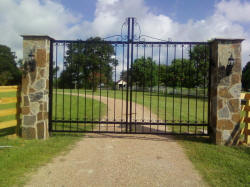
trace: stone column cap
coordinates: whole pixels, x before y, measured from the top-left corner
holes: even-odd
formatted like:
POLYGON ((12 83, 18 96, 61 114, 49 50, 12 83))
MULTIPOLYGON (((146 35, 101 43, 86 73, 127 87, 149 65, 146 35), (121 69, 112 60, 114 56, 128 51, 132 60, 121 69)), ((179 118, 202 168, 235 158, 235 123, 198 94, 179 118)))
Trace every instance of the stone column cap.
POLYGON ((21 35, 21 37, 23 37, 25 39, 42 39, 55 40, 55 39, 47 35, 21 35))
POLYGON ((238 38, 212 38, 214 39, 210 39, 212 40, 208 42, 217 42, 215 41, 220 42, 241 42, 245 40, 246 39, 238 38))

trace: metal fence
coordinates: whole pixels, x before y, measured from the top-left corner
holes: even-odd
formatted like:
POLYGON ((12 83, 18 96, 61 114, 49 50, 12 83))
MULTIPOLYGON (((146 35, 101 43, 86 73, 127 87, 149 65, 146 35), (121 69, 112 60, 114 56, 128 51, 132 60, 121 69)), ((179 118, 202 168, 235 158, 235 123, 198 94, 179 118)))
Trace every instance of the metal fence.
POLYGON ((119 40, 106 40, 96 37, 84 41, 80 40, 54 40, 52 44, 51 53, 53 57, 51 61, 50 79, 53 85, 50 90, 51 103, 50 126, 50 130, 54 132, 97 132, 120 133, 146 133, 171 134, 207 135, 209 120, 209 110, 210 48, 209 44, 205 42, 184 42, 162 41, 146 41, 142 36, 136 37, 135 30, 137 24, 135 18, 128 18, 124 24, 127 31, 126 37, 120 36, 119 40), (118 84, 119 80, 125 81, 124 85, 120 86, 118 84))

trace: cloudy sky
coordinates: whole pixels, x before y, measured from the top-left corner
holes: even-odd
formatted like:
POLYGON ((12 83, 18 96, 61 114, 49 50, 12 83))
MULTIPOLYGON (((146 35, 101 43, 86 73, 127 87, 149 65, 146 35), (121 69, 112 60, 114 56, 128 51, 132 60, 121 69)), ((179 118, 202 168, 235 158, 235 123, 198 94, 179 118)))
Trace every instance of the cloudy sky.
POLYGON ((167 40, 169 37, 174 41, 205 41, 215 37, 232 38, 244 38, 242 53, 243 57, 243 64, 250 60, 250 0, 152 0, 0 0, 0 43, 11 47, 16 53, 19 58, 22 58, 22 39, 19 35, 26 34, 37 34, 48 35, 56 39, 85 39, 91 36, 97 36, 105 37, 111 35, 120 33, 121 26, 126 17, 136 17, 140 25, 143 34, 167 40))

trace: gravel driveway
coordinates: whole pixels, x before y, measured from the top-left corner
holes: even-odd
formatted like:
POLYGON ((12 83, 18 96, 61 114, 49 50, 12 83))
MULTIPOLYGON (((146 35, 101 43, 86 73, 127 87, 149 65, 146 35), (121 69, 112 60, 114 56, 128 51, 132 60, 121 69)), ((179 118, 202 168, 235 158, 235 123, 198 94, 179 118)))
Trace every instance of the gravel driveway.
MULTIPOLYGON (((51 187, 68 187, 103 186, 108 187, 117 186, 151 186, 206 186, 203 180, 185 154, 181 147, 171 136, 128 134, 88 134, 79 141, 69 153, 57 157, 50 163, 42 167, 35 173, 31 177, 26 186, 38 187, 42 186, 51 187)), ((110 99, 108 115, 114 114, 114 100, 110 99)), ((142 115, 141 105, 137 104, 137 116, 142 115)), ((118 107, 121 100, 116 99, 116 104, 118 107)), ((102 102, 106 103, 106 98, 102 96, 102 102)), ((116 111, 117 115, 122 115, 120 111, 116 111)), ((99 99, 99 96, 94 96, 94 99, 99 99)), ((152 118, 156 117, 154 114, 152 118)), ((143 112, 149 112, 148 110, 143 112)))

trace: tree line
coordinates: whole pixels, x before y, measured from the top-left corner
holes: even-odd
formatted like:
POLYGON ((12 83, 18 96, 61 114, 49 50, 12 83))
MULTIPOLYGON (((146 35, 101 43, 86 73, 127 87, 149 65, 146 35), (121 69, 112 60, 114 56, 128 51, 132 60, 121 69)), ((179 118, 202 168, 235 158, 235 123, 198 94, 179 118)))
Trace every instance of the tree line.
POLYGON ((207 49, 206 51, 204 46, 195 46, 192 51, 189 51, 189 59, 173 59, 170 65, 161 64, 157 64, 151 57, 146 58, 142 57, 134 61, 132 67, 127 71, 122 71, 120 78, 123 80, 136 84, 140 87, 152 87, 157 85, 161 85, 173 87, 185 87, 189 88, 198 87, 203 87, 207 85, 208 81, 209 54, 207 49))
MULTIPOLYGON (((112 57, 115 55, 114 47, 111 44, 105 43, 101 38, 97 37, 95 38, 89 38, 85 43, 81 42, 72 43, 68 44, 65 58, 64 67, 59 76, 56 85, 59 88, 84 88, 96 90, 98 85, 103 84, 107 87, 115 86, 114 80, 112 78, 114 68, 118 65, 118 61, 112 57)), ((189 52, 190 59, 175 59, 168 65, 159 65, 151 58, 140 58, 135 60, 129 70, 121 72, 120 79, 139 86, 142 87, 149 87, 157 85, 174 86, 181 86, 190 88, 207 84, 205 81, 207 80, 208 72, 209 57, 208 50, 205 50, 205 46, 195 46, 192 51, 189 52)))

